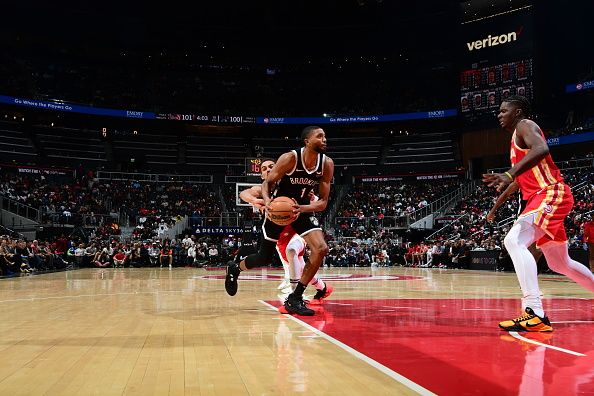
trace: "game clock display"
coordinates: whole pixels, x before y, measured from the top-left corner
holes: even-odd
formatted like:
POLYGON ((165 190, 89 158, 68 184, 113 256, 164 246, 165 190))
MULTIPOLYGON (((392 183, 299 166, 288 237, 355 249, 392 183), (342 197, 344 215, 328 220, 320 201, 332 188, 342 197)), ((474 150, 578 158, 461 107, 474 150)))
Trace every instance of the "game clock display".
POLYGON ((260 176, 261 174, 261 166, 262 162, 263 162, 261 158, 246 158, 245 162, 246 166, 246 176, 260 176))
POLYGON ((256 123, 256 118, 252 116, 230 115, 211 115, 167 113, 156 114, 156 119, 179 121, 184 121, 211 124, 252 124, 256 123))

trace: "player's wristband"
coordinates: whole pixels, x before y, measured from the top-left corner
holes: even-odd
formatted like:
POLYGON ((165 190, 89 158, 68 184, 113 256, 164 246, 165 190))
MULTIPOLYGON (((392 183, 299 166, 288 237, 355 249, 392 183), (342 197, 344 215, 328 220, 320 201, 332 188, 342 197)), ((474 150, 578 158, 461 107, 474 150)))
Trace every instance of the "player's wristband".
POLYGON ((514 177, 507 171, 503 173, 505 174, 505 175, 509 177, 510 181, 514 181, 514 177))

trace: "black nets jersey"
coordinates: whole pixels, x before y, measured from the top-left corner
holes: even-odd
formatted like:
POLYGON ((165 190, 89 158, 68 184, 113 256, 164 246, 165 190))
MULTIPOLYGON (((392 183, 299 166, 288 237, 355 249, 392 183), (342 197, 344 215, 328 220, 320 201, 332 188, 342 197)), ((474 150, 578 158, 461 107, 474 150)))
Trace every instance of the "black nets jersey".
POLYGON ((318 152, 317 160, 315 168, 309 171, 305 168, 303 160, 303 148, 296 150, 292 150, 296 158, 296 164, 292 171, 282 177, 272 195, 273 197, 286 196, 295 199, 299 205, 306 205, 310 203, 310 193, 318 184, 323 175, 324 165, 326 156, 318 152))

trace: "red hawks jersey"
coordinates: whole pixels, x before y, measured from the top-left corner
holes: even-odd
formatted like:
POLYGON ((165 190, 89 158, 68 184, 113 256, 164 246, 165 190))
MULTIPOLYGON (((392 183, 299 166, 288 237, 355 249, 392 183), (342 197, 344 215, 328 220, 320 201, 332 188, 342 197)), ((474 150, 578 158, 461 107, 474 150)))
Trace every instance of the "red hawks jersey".
POLYGON ((305 243, 302 238, 298 235, 296 233, 291 226, 287 226, 282 232, 280 236, 276 245, 282 259, 286 262, 288 261, 286 253, 287 248, 290 244, 297 251, 299 256, 303 256, 305 251, 305 243))
MULTIPOLYGON (((551 155, 547 154, 541 161, 529 170, 516 177, 516 182, 518 183, 524 200, 528 200, 533 195, 550 185, 563 182, 563 178, 560 171, 553 161, 551 155)), ((513 166, 522 160, 530 150, 521 148, 516 144, 516 131, 514 131, 511 141, 510 159, 513 166)), ((540 131, 541 135, 544 139, 544 134, 540 131)))

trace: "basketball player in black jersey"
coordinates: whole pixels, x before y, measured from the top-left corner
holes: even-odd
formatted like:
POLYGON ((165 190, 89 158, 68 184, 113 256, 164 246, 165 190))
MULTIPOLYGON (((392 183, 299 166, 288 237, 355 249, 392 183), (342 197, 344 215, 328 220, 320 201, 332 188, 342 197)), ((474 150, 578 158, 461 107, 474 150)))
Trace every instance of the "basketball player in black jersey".
MULTIPOLYGON (((314 315, 314 311, 306 307, 303 300, 303 292, 319 268, 328 250, 322 229, 313 213, 325 210, 329 199, 330 185, 334 171, 334 164, 331 158, 326 156, 326 137, 322 128, 314 126, 305 127, 301 136, 304 142, 304 147, 286 153, 280 156, 275 165, 262 185, 262 196, 267 210, 272 199, 279 196, 285 196, 295 199, 294 213, 298 217, 291 225, 300 236, 304 238, 311 251, 310 257, 304 268, 302 276, 293 293, 288 296, 284 304, 287 312, 310 316, 314 315), (309 194, 317 185, 319 200, 310 202, 309 194)), ((225 281, 225 289, 230 296, 236 295, 238 277, 241 271, 270 263, 275 251, 276 243, 284 227, 276 224, 266 218, 262 227, 264 240, 258 253, 249 256, 239 264, 229 263, 225 281)))

